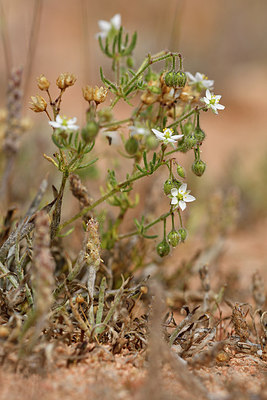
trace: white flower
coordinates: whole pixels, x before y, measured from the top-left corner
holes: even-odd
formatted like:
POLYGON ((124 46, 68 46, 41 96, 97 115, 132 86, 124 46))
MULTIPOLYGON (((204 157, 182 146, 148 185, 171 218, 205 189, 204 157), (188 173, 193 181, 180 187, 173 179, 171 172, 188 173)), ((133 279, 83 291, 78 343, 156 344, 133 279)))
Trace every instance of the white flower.
POLYGON ((96 36, 97 38, 100 37, 103 39, 105 39, 109 34, 112 30, 118 31, 120 29, 121 23, 121 15, 119 14, 117 14, 113 16, 110 21, 100 20, 98 22, 99 27, 101 31, 96 36))
POLYGON ((205 75, 198 72, 197 72, 194 77, 190 72, 186 72, 187 77, 188 77, 191 82, 188 84, 192 85, 196 85, 197 87, 200 91, 204 89, 209 89, 213 88, 214 82, 214 80, 208 80, 206 76, 205 75))
POLYGON ((218 103, 220 102, 221 96, 219 95, 215 95, 212 93, 207 89, 206 92, 206 97, 202 98, 201 100, 206 103, 207 107, 212 109, 212 110, 215 114, 219 114, 217 110, 222 110, 226 107, 218 103))
POLYGON ((139 136, 143 136, 149 134, 149 130, 142 126, 129 126, 130 134, 130 136, 139 135, 139 136))
POLYGON ((176 143, 179 139, 183 137, 183 135, 173 135, 173 130, 170 128, 166 128, 162 131, 164 132, 161 132, 156 129, 152 129, 152 131, 155 135, 159 141, 161 141, 165 144, 171 143, 172 144, 176 143))
POLYGON ((171 205, 173 205, 175 209, 176 208, 179 206, 182 211, 186 208, 186 202, 191 202, 196 200, 194 196, 190 195, 190 190, 186 190, 187 188, 187 184, 183 183, 179 188, 180 189, 174 188, 172 188, 171 191, 171 195, 169 196, 171 199, 171 205))
POLYGON ((74 131, 79 129, 79 126, 75 124, 77 120, 77 118, 76 117, 72 118, 62 117, 58 115, 57 114, 56 121, 50 121, 49 124, 54 128, 58 128, 65 131, 67 130, 74 131))

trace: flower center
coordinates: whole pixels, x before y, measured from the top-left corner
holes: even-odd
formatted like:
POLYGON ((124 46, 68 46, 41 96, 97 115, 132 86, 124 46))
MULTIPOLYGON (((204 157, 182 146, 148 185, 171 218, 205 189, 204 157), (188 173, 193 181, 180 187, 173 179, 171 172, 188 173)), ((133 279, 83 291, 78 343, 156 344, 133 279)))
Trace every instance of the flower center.
POLYGON ((214 97, 216 96, 212 96, 210 102, 210 104, 214 105, 218 103, 218 100, 214 97))
POLYGON ((163 133, 164 131, 165 138, 169 139, 169 137, 170 139, 173 133, 173 129, 169 128, 164 128, 163 133))
POLYGON ((62 119, 62 126, 68 126, 68 118, 64 117, 62 119))

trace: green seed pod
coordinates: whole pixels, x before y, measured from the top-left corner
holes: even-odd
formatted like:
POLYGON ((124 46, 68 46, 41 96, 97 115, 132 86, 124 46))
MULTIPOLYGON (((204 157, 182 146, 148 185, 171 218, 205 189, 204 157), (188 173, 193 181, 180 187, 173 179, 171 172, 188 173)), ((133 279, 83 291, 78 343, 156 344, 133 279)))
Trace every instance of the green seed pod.
POLYGON ((174 188, 180 189, 178 188, 181 186, 181 182, 180 182, 177 180, 176 180, 169 179, 165 181, 164 186, 164 192, 167 196, 168 195, 171 193, 171 189, 174 188))
POLYGON ((192 171, 193 171, 195 175, 200 176, 202 176, 204 174, 206 167, 206 163, 201 160, 196 160, 192 165, 192 171))
POLYGON ((171 87, 176 87, 177 85, 177 79, 176 72, 174 70, 167 72, 164 76, 164 81, 166 85, 166 86, 171 87))
POLYGON ((87 123, 82 129, 81 134, 81 135, 83 139, 86 143, 92 142, 95 138, 97 135, 99 131, 99 125, 96 121, 92 120, 88 122, 87 123))
POLYGON ((185 171, 183 167, 179 165, 177 165, 177 173, 180 177, 185 178, 185 171))
POLYGON ((187 232, 186 229, 182 228, 181 227, 178 231, 178 232, 180 236, 181 241, 184 242, 187 236, 187 232))
POLYGON ((126 61, 127 65, 129 68, 133 68, 134 65, 134 61, 132 57, 130 56, 129 56, 126 61))
POLYGON ((183 126, 183 132, 185 136, 190 135, 192 133, 193 129, 193 125, 191 121, 187 121, 183 126))
POLYGON ((204 131, 199 127, 196 127, 195 132, 194 130, 194 135, 198 143, 202 143, 204 141, 205 137, 206 136, 204 131))
POLYGON ((159 142, 156 137, 157 136, 153 135, 149 134, 150 135, 145 135, 145 143, 147 150, 152 150, 157 148, 159 143, 159 142))
POLYGON ((157 245, 157 252, 160 257, 163 257, 168 255, 170 251, 170 247, 167 241, 166 240, 165 238, 164 240, 157 245))
POLYGON ((175 230, 170 231, 167 237, 168 241, 171 245, 172 247, 176 247, 178 244, 181 238, 179 233, 175 230))
POLYGON ((136 138, 132 137, 130 137, 126 142, 125 146, 125 150, 126 150, 128 154, 133 155, 138 151, 138 142, 136 138))
POLYGON ((192 135, 187 135, 189 136, 184 137, 184 143, 185 147, 189 150, 193 148, 197 143, 197 142, 196 138, 192 135))
POLYGON ((187 77, 185 73, 182 71, 178 71, 176 74, 176 78, 177 84, 175 84, 179 87, 183 87, 185 86, 187 81, 187 77))

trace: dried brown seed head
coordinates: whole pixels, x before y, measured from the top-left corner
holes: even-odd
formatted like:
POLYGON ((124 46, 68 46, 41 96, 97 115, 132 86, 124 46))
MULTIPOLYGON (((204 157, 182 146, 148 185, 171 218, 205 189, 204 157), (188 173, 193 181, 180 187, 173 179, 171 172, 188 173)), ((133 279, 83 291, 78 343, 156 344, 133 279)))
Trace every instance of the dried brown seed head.
POLYGON ((94 91, 94 101, 99 104, 99 103, 103 103, 106 99, 108 93, 108 89, 107 88, 95 86, 94 91))
POLYGON ((67 73, 61 73, 58 78, 57 77, 56 83, 59 89, 63 90, 70 86, 74 85, 74 82, 75 84, 77 78, 73 75, 75 74, 67 73))
POLYGON ((37 79, 37 84, 40 90, 48 90, 50 85, 50 83, 47 79, 42 73, 37 79))
POLYGON ((88 85, 86 86, 82 89, 84 99, 89 102, 94 100, 94 88, 92 86, 88 85))
POLYGON ((45 100, 42 96, 37 95, 35 96, 31 96, 31 100, 33 101, 29 103, 31 104, 30 109, 33 110, 35 112, 42 112, 46 110, 47 106, 47 104, 45 100))

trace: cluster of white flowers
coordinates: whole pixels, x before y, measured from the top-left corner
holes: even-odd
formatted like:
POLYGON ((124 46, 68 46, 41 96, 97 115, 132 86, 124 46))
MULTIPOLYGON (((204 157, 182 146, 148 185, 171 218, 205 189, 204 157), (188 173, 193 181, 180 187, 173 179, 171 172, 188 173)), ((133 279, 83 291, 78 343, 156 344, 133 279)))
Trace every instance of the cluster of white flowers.
POLYGON ((204 74, 197 72, 194 77, 190 72, 186 72, 187 76, 189 80, 189 85, 194 86, 196 86, 199 91, 206 89, 206 96, 201 99, 207 106, 207 108, 211 108, 214 113, 218 115, 218 110, 222 110, 226 107, 218 103, 220 102, 221 97, 222 96, 211 93, 209 89, 213 89, 214 82, 213 80, 209 80, 204 74))
POLYGON ((171 193, 169 196, 171 199, 171 205, 174 206, 174 210, 175 209, 179 207, 182 211, 186 208, 186 203, 188 202, 192 202, 196 200, 194 196, 190 195, 190 190, 186 190, 187 188, 187 184, 183 183, 179 188, 180 189, 174 188, 171 189, 171 193))

